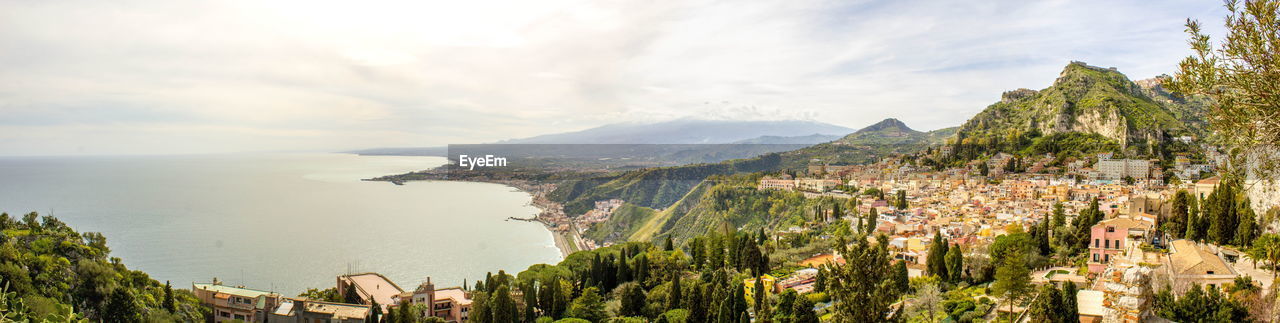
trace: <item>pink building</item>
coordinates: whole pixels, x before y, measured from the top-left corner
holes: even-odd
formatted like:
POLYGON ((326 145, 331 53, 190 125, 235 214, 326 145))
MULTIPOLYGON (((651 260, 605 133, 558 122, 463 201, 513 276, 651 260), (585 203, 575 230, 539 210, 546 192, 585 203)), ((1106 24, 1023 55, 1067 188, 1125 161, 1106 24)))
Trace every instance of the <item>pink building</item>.
POLYGON ((1144 240, 1148 232, 1154 227, 1154 223, 1123 217, 1102 220, 1091 228, 1091 235, 1089 243, 1089 257, 1088 265, 1090 273, 1101 273, 1114 258, 1124 255, 1125 249, 1144 240))

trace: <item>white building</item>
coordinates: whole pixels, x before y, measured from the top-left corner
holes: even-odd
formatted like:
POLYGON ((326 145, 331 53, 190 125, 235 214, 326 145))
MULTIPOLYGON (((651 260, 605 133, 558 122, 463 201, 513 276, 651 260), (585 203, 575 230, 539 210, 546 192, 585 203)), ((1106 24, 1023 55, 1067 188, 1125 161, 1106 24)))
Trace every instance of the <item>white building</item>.
POLYGON ((1098 173, 1099 179, 1106 180, 1118 180, 1127 176, 1136 179, 1140 180, 1149 178, 1151 164, 1149 160, 1127 159, 1100 159, 1095 168, 1098 173))

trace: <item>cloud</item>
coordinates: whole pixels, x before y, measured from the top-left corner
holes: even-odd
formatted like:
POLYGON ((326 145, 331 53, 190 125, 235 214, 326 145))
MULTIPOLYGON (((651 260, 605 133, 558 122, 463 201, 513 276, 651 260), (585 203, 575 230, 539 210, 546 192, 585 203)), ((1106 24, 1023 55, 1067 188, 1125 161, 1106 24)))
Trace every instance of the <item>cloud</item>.
POLYGON ((0 2, 0 104, 0 154, 92 154, 298 150, 330 150, 382 146, 418 146, 487 141, 587 128, 606 123, 694 117, 720 119, 810 119, 856 127, 894 116, 921 130, 958 125, 1010 88, 1044 88, 1070 59, 1116 67, 1136 79, 1170 72, 1187 51, 1181 25, 1188 16, 1213 25, 1224 13, 1217 4, 1186 1, 1158 4, 1139 1, 961 2, 939 1, 573 1, 239 1, 199 2, 127 0, 0 2))

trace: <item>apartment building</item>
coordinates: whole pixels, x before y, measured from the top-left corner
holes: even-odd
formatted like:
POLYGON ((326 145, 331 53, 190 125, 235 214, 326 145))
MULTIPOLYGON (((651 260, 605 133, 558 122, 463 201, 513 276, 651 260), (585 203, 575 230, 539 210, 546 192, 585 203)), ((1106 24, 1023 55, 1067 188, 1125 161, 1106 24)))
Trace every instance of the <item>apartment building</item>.
POLYGON ((1101 273, 1113 259, 1124 254, 1124 249, 1145 240, 1148 232, 1154 228, 1155 223, 1124 217, 1118 217, 1100 221, 1091 228, 1091 233, 1088 264, 1089 271, 1093 273, 1101 273))
POLYGON ((469 312, 471 308, 472 301, 469 293, 459 287, 454 287, 436 290, 434 294, 434 302, 432 306, 433 316, 442 318, 448 322, 467 322, 469 318, 469 312))
POLYGON ((272 292, 245 288, 241 286, 225 286, 216 279, 211 283, 193 283, 192 291, 202 304, 212 309, 214 323, 232 320, 237 320, 249 322, 255 322, 262 321, 268 311, 274 308, 280 301, 280 295, 272 292))

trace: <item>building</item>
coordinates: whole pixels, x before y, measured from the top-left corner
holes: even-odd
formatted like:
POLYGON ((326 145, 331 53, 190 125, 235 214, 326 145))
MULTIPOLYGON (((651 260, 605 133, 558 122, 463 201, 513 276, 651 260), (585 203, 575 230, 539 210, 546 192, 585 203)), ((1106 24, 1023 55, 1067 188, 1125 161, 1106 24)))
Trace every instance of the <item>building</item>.
POLYGON ((241 286, 232 287, 223 285, 215 278, 212 283, 193 283, 192 291, 202 304, 212 309, 213 322, 221 322, 231 320, 237 320, 249 322, 262 321, 266 314, 280 302, 280 295, 272 292, 245 288, 241 286))
POLYGON ((443 318, 448 322, 467 322, 472 303, 469 293, 458 287, 439 289, 435 291, 434 303, 432 309, 433 312, 432 316, 443 318))
POLYGON ((1221 181, 1221 177, 1216 176, 1198 181, 1194 184, 1194 196, 1201 200, 1207 199, 1209 195, 1216 187, 1221 181))
POLYGON ((807 178, 802 178, 795 181, 796 188, 804 190, 819 192, 824 192, 840 184, 839 180, 829 179, 807 178))
POLYGON ((1231 283, 1238 274, 1231 266, 1216 253, 1209 250, 1208 246, 1204 246, 1192 241, 1183 239, 1170 242, 1170 252, 1168 256, 1169 263, 1168 267, 1170 279, 1179 284, 1176 289, 1184 289, 1186 284, 1212 285, 1221 288, 1226 284, 1231 283))
POLYGON ((347 289, 354 288, 357 294, 361 299, 361 304, 373 304, 370 302, 376 302, 382 309, 385 314, 388 305, 396 304, 398 298, 404 291, 398 286, 382 275, 377 273, 364 273, 360 274, 344 275, 337 277, 337 282, 336 287, 339 295, 347 295, 347 289))
POLYGON ((1104 159, 1100 159, 1094 167, 1098 173, 1099 179, 1106 180, 1119 180, 1128 177, 1140 180, 1149 178, 1151 168, 1151 164, 1149 160, 1127 159, 1113 159, 1108 158, 1104 159))
POLYGON ((788 176, 784 174, 782 178, 767 177, 761 178, 758 188, 760 190, 772 189, 793 190, 796 186, 796 181, 788 176))
POLYGON ((339 323, 364 323, 372 307, 370 305, 337 303, 312 300, 302 298, 285 298, 269 315, 269 322, 290 323, 307 323, 316 322, 339 323))
POLYGON ((782 280, 777 282, 775 290, 779 290, 792 289, 801 294, 812 292, 814 287, 819 270, 815 268, 806 268, 798 270, 782 280))
POLYGON ((1134 219, 1126 217, 1118 217, 1101 221, 1092 227, 1089 248, 1090 253, 1088 263, 1089 271, 1093 273, 1101 273, 1113 259, 1123 254, 1126 247, 1145 241, 1147 233, 1154 227, 1154 223, 1134 219))
POLYGON ((434 315, 430 309, 434 303, 435 297, 435 286, 431 281, 429 276, 426 281, 418 286, 414 291, 401 293, 395 301, 397 306, 404 302, 407 302, 411 305, 424 305, 427 310, 424 310, 420 315, 425 317, 434 315))
POLYGON ((748 278, 743 280, 744 288, 744 295, 747 302, 752 302, 756 292, 762 292, 766 298, 773 294, 777 282, 776 278, 766 273, 758 278, 763 287, 763 291, 756 291, 755 286, 757 279, 748 278))

